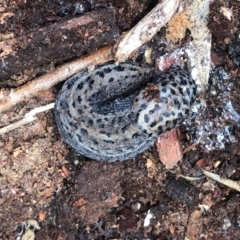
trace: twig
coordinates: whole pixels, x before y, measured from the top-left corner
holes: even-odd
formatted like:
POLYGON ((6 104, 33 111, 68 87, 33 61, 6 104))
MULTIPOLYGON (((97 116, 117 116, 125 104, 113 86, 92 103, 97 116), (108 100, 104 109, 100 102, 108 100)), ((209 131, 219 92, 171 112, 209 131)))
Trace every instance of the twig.
POLYGON ((52 87, 56 84, 70 77, 76 73, 86 68, 90 65, 95 65, 103 63, 107 61, 113 60, 113 54, 112 56, 111 46, 100 49, 93 53, 75 60, 70 63, 65 64, 57 68, 50 73, 44 75, 33 80, 22 86, 15 89, 7 90, 9 89, 0 89, 0 112, 5 111, 16 105, 16 104, 31 98, 41 91, 46 90, 52 87))
POLYGON ((121 62, 126 60, 130 54, 140 47, 145 43, 151 40, 154 36, 172 17, 176 12, 180 4, 180 0, 163 0, 148 14, 133 28, 126 34, 120 42, 116 54, 116 59, 121 62))
POLYGON ((196 82, 198 86, 198 91, 200 92, 204 91, 208 82, 210 69, 210 63, 211 59, 210 55, 211 51, 211 34, 207 26, 208 22, 209 10, 209 5, 212 0, 193 0, 189 6, 188 6, 187 10, 189 17, 190 24, 189 28, 194 41, 189 43, 188 47, 186 48, 186 52, 188 56, 189 60, 188 65, 189 63, 189 69, 191 74, 193 78, 196 82))

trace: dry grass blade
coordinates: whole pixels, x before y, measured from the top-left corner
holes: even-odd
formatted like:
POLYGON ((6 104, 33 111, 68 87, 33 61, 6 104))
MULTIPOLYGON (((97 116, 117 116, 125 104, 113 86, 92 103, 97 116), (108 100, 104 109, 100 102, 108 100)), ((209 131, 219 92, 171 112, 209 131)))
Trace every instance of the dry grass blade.
POLYGON ((46 111, 53 108, 54 107, 54 103, 51 103, 45 106, 38 107, 30 111, 29 113, 25 114, 24 118, 14 123, 4 127, 0 129, 0 135, 1 135, 8 132, 20 127, 37 119, 36 114, 42 112, 46 111))
POLYGON ((240 191, 240 183, 238 181, 234 181, 230 179, 222 178, 218 175, 207 171, 203 170, 204 175, 216 181, 229 187, 238 191, 240 191))

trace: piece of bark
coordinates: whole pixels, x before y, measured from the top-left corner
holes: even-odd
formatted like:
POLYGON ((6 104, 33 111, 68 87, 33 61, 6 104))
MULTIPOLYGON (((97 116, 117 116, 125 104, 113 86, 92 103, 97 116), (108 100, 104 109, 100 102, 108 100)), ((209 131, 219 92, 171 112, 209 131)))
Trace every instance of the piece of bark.
POLYGON ((159 154, 159 157, 162 163, 169 169, 173 168, 177 163, 177 162, 181 160, 183 156, 183 154, 181 146, 179 142, 177 129, 174 129, 170 131, 165 133, 165 134, 158 137, 156 145, 157 145, 157 149, 159 154))
POLYGON ((0 89, 0 113, 7 110, 18 103, 29 99, 34 96, 39 92, 48 89, 52 87, 56 84, 68 78, 78 72, 86 68, 90 65, 95 65, 103 63, 107 61, 113 60, 112 46, 109 46, 98 50, 91 54, 79 58, 75 60, 70 63, 67 63, 57 68, 50 73, 44 75, 26 83, 26 84, 15 89, 3 89, 5 88, 0 89))
POLYGON ((59 63, 91 52, 104 45, 112 43, 117 38, 119 34, 117 26, 115 24, 114 10, 111 8, 106 9, 98 9, 98 11, 87 14, 81 17, 77 17, 67 21, 55 23, 31 33, 12 39, 10 39, 0 42, 0 50, 2 51, 1 56, 3 56, 0 66, 0 86, 4 86, 4 81, 14 74, 28 68, 51 63, 59 63))

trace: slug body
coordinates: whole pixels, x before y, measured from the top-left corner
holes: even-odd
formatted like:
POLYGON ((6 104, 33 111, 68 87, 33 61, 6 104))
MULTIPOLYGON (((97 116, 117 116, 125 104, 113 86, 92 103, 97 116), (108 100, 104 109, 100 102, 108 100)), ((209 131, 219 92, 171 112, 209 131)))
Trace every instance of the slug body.
POLYGON ((163 74, 158 76, 154 73, 154 69, 148 66, 141 66, 140 64, 124 63, 117 65, 111 63, 98 67, 91 72, 83 71, 78 73, 66 81, 56 100, 54 112, 57 125, 61 135, 66 142, 78 153, 86 156, 92 159, 109 161, 124 160, 135 156, 151 146, 159 135, 176 127, 181 123, 188 114, 192 103, 194 102, 196 94, 196 87, 194 81, 190 78, 189 74, 179 67, 173 67, 163 74))

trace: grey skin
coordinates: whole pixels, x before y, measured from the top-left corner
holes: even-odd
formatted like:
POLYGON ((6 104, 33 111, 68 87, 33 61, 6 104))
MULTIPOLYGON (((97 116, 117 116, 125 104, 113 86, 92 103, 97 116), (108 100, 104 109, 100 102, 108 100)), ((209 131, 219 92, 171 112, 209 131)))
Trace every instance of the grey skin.
POLYGON ((71 146, 77 154, 81 154, 89 158, 97 160, 113 162, 117 160, 125 160, 135 156, 154 144, 154 142, 158 136, 178 126, 185 119, 196 96, 196 85, 187 72, 176 66, 171 68, 165 73, 158 76, 155 74, 154 69, 148 66, 139 64, 126 62, 118 65, 111 63, 97 67, 92 72, 84 71, 78 73, 66 81, 57 98, 54 111, 58 129, 65 142, 71 146), (154 96, 149 95, 149 82, 156 88, 154 96))

